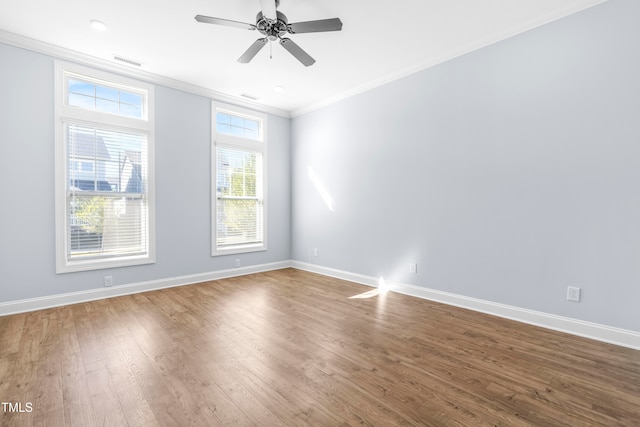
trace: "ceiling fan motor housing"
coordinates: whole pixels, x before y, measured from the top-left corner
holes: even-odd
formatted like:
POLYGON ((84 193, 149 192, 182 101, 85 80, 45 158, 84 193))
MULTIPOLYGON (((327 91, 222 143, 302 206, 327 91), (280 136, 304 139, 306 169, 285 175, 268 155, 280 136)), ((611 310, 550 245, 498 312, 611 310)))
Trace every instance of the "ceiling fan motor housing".
POLYGON ((274 41, 288 32, 288 21, 286 15, 276 10, 277 20, 272 20, 264 17, 262 12, 258 12, 256 19, 256 27, 259 32, 266 36, 269 40, 274 41))

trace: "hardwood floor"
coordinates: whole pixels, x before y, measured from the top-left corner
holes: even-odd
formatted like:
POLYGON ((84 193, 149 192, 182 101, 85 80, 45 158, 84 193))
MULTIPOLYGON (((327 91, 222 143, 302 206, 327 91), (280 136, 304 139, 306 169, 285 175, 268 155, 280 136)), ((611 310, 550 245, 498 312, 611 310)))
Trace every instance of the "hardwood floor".
POLYGON ((0 317, 0 397, 1 426, 113 426, 308 425, 553 426, 640 426, 640 352, 393 293, 372 295, 371 288, 292 269, 270 272, 9 316, 0 317), (370 298, 349 298, 366 292, 370 298))

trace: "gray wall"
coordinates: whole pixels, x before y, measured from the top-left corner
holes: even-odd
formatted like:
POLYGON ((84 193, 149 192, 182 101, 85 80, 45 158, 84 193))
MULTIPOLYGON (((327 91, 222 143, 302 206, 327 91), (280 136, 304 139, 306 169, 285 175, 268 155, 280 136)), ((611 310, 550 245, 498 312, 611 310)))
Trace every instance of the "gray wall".
POLYGON ((210 185, 210 126, 211 103, 210 99, 156 85, 156 221, 157 263, 150 265, 55 275, 54 204, 54 123, 53 58, 0 43, 0 177, 0 302, 99 288, 105 275, 113 275, 114 284, 126 284, 233 268, 235 258, 240 258, 242 267, 290 259, 290 119, 269 116, 268 133, 268 192, 268 251, 211 258, 210 185))
POLYGON ((233 268, 233 258, 241 258, 244 266, 294 259, 401 282, 628 329, 640 331, 640 190, 640 28, 640 4, 634 0, 611 0, 596 7, 292 120, 271 116, 269 124, 269 251, 214 259, 210 254, 210 100, 164 87, 156 88, 157 264, 56 275, 54 229, 53 58, 0 43, 0 213, 0 302, 99 288, 104 275, 113 275, 116 285, 233 268), (310 165, 335 202, 330 212, 308 177, 310 165), (565 300, 566 285, 582 286, 584 300, 576 305, 565 300), (408 263, 418 263, 417 275, 408 274, 408 263), (319 258, 311 255, 314 248, 321 250, 319 258))
POLYGON ((385 279, 632 330, 640 330, 640 12, 640 1, 612 0, 601 5, 292 120, 292 258, 385 279), (310 166, 335 202, 331 212, 308 177, 310 166), (582 303, 566 302, 566 286, 582 287, 582 303), (408 263, 418 263, 418 274, 408 274, 408 263), (320 250, 319 258, 312 255, 314 247, 320 250))

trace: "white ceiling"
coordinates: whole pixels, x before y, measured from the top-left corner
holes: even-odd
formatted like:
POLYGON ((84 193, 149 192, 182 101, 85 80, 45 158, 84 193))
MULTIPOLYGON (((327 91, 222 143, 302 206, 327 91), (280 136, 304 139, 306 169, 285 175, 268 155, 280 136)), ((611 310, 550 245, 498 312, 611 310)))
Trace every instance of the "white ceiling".
POLYGON ((142 71, 174 80, 245 101, 242 93, 258 98, 256 104, 291 115, 296 115, 522 32, 602 2, 603 0, 352 0, 282 0, 279 9, 293 22, 339 17, 343 23, 343 31, 289 36, 318 61, 307 69, 279 45, 274 44, 272 60, 267 46, 248 64, 239 64, 236 59, 261 35, 255 31, 195 22, 194 16, 200 14, 244 22, 253 23, 260 8, 259 0, 33 0, 3 1, 0 16, 0 41, 15 40, 14 35, 33 40, 112 62, 114 54, 140 62, 142 71), (94 30, 88 22, 93 19, 104 21, 109 27, 104 33, 94 30), (273 91, 276 85, 285 86, 284 92, 273 91))

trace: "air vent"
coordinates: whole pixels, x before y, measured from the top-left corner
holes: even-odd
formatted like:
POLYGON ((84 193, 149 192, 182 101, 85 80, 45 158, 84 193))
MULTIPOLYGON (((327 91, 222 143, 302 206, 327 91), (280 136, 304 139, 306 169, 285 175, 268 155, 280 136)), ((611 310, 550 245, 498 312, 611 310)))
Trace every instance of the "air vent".
POLYGON ((126 63, 127 64, 139 67, 141 67, 142 64, 141 63, 134 60, 122 57, 123 56, 114 55, 113 58, 114 60, 126 63))
POLYGON ((255 101, 256 101, 260 98, 259 97, 244 93, 242 93, 241 96, 252 100, 255 101))

